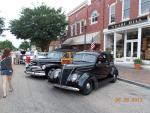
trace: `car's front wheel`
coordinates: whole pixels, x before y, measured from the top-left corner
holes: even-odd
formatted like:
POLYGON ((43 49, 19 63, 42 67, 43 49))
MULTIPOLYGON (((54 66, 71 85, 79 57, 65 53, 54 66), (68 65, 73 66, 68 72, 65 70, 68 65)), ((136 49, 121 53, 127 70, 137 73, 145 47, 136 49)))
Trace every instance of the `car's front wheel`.
POLYGON ((53 68, 49 70, 47 76, 48 74, 48 82, 51 82, 51 78, 52 80, 51 76, 52 72, 56 69, 54 68, 53 68))
POLYGON ((90 80, 86 82, 82 90, 81 91, 82 94, 85 95, 86 95, 90 94, 93 90, 93 84, 91 80, 90 80))

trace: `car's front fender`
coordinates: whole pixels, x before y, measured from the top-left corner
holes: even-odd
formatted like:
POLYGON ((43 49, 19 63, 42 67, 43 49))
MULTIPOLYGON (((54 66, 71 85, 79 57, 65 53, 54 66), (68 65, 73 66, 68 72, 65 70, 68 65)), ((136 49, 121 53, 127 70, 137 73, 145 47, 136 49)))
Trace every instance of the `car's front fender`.
POLYGON ((98 86, 98 82, 95 76, 92 76, 88 73, 83 73, 80 77, 78 81, 78 86, 81 88, 83 88, 85 83, 89 80, 92 80, 94 87, 95 88, 99 87, 98 86))

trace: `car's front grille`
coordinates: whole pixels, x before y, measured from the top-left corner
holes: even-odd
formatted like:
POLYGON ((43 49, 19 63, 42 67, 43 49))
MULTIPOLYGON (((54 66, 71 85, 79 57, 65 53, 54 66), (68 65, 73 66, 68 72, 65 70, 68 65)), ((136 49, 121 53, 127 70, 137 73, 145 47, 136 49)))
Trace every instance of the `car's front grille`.
POLYGON ((63 69, 62 71, 61 80, 62 81, 60 81, 62 85, 66 85, 67 80, 72 71, 72 69, 63 69))

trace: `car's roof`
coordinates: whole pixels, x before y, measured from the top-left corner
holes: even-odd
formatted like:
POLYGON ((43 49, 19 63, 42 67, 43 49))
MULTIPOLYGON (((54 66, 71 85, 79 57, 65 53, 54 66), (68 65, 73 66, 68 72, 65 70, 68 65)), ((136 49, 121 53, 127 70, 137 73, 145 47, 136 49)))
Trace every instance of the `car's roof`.
POLYGON ((85 54, 83 53, 90 54, 98 55, 103 54, 110 54, 108 52, 104 52, 96 51, 81 51, 83 52, 77 52, 80 54, 81 53, 85 54))
POLYGON ((65 52, 78 52, 78 50, 76 49, 66 49, 58 48, 53 51, 65 52))
POLYGON ((100 53, 99 52, 91 51, 83 51, 76 53, 79 54, 77 53, 81 54, 85 54, 83 53, 90 54, 99 55, 100 53))

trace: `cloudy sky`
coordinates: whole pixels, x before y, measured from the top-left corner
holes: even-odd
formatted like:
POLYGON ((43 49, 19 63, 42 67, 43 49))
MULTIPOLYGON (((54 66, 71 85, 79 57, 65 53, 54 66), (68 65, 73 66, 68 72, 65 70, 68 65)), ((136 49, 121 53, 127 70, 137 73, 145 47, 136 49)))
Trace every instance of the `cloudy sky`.
MULTIPOLYGON (((0 7, 0 17, 4 17, 5 19, 6 27, 10 26, 9 25, 9 21, 15 19, 19 18, 19 13, 20 13, 22 8, 30 7, 31 8, 33 7, 41 4, 44 3, 48 6, 57 8, 62 7, 63 11, 65 11, 67 13, 71 10, 73 9, 85 0, 1 0, 0 7)), ((10 33, 11 32, 6 31, 2 34, 7 35, 4 37, 0 37, 0 41, 6 40, 7 39, 11 41, 15 47, 18 47, 20 44, 22 40, 19 40, 15 38, 15 36, 10 33)))

